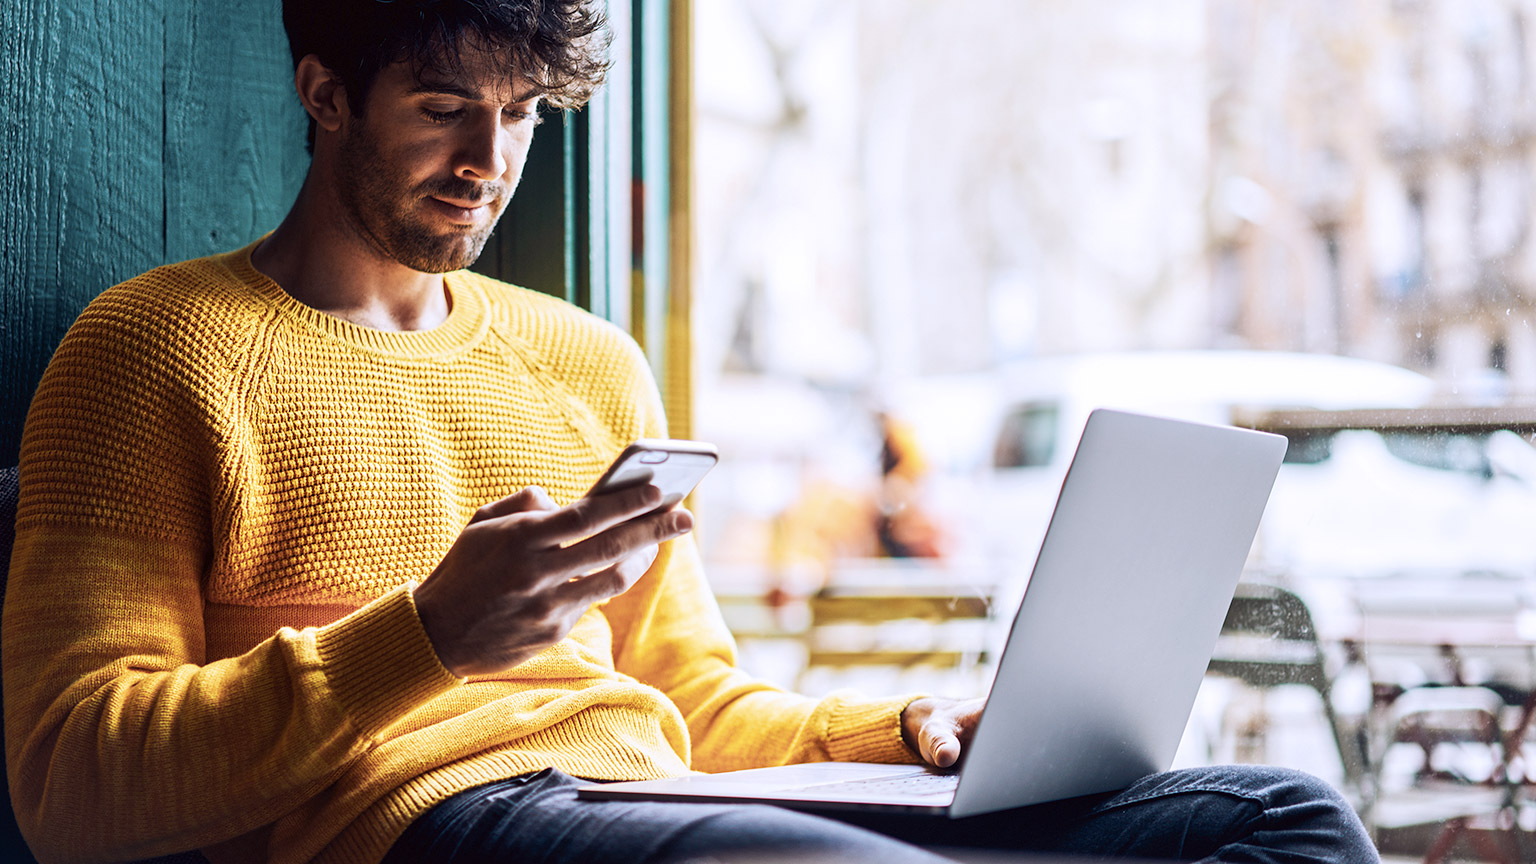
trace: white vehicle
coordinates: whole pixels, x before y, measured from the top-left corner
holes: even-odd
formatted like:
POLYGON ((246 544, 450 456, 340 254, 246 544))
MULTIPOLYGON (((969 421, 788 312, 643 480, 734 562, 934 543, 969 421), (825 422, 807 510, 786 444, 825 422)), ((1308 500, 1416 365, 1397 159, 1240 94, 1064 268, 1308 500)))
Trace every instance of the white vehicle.
MULTIPOLYGON (((1334 410, 1419 407, 1431 401, 1435 388, 1427 376, 1389 365, 1335 356, 1243 351, 1191 351, 1098 354, 1041 358, 986 377, 925 382, 903 392, 896 404, 914 427, 936 469, 932 482, 935 504, 950 514, 970 553, 996 563, 1006 594, 1021 590, 1084 421, 1092 408, 1109 407, 1215 423, 1233 422, 1234 412, 1273 409, 1334 410)), ((1529 542, 1529 525, 1536 524, 1536 452, 1516 434, 1444 435, 1345 430, 1294 439, 1256 541, 1249 567, 1296 583, 1401 576, 1493 573, 1524 578, 1536 574, 1536 543, 1529 542)))
POLYGON ((893 398, 898 414, 914 425, 932 460, 951 472, 966 473, 980 469, 1044 468, 1064 472, 1089 411, 1099 407, 1111 407, 1207 422, 1227 423, 1237 408, 1311 408, 1326 409, 1412 407, 1424 404, 1433 396, 1433 383, 1423 375, 1391 365, 1335 356, 1253 351, 1151 351, 1051 356, 1022 362, 980 375, 934 377, 905 384, 893 398))

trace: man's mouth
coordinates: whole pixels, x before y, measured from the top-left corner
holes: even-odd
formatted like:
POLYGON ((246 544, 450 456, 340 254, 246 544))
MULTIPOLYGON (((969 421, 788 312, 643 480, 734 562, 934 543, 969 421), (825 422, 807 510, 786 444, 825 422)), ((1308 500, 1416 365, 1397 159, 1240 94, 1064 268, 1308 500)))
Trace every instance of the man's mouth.
POLYGON ((428 200, 438 212, 450 221, 468 224, 478 222, 491 212, 496 199, 492 198, 480 200, 453 198, 449 197, 430 196, 428 200))

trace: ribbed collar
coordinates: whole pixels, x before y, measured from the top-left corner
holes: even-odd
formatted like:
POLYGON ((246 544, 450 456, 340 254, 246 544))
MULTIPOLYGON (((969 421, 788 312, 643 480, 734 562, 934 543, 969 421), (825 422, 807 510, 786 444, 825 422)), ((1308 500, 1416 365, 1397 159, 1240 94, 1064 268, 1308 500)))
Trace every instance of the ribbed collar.
POLYGON ((347 322, 301 303, 252 265, 251 254, 262 238, 245 247, 227 254, 224 262, 236 278, 251 289, 258 297, 276 307, 284 316, 328 337, 371 353, 402 358, 435 359, 464 352, 478 343, 488 329, 485 297, 464 270, 444 274, 444 283, 451 304, 447 319, 433 329, 416 331, 386 331, 347 322))

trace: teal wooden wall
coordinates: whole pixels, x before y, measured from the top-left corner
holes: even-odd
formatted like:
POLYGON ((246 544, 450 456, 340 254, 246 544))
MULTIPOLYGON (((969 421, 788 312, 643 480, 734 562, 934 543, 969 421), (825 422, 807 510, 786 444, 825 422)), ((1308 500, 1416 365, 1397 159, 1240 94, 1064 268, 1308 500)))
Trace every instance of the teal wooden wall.
POLYGON ((0 465, 15 464, 25 411, 47 360, 73 319, 89 300, 110 285, 157 265, 238 247, 276 226, 292 202, 309 162, 304 150, 305 118, 292 89, 291 66, 277 0, 214 2, 190 0, 4 0, 0 10, 0 181, 0 465))
MULTIPOLYGON (((294 199, 309 161, 303 147, 306 121, 292 88, 291 65, 276 0, 0 0, 0 222, 0 466, 15 465, 26 409, 49 357, 76 315, 103 289, 155 266, 236 248, 277 226, 294 199)), ((588 145, 586 127, 570 117, 553 117, 537 138, 520 189, 476 270, 573 299, 591 294, 576 273, 577 202, 587 193, 573 166, 588 145)), ((4 774, 0 771, 0 863, 32 863, 11 816, 4 774)))

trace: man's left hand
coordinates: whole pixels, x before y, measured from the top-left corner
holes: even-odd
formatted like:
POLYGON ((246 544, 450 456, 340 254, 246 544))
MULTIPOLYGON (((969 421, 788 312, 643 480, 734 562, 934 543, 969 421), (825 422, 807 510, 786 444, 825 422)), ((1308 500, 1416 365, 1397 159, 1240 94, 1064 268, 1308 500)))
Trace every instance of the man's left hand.
POLYGON ((963 700, 920 698, 909 704, 900 715, 901 731, 904 742, 930 764, 940 767, 951 767, 959 761, 965 748, 969 746, 986 700, 982 698, 963 700))

